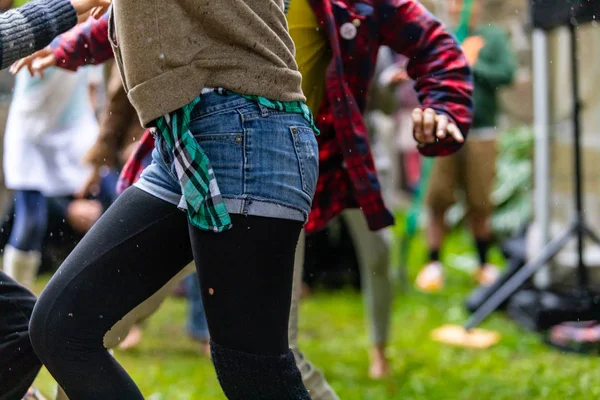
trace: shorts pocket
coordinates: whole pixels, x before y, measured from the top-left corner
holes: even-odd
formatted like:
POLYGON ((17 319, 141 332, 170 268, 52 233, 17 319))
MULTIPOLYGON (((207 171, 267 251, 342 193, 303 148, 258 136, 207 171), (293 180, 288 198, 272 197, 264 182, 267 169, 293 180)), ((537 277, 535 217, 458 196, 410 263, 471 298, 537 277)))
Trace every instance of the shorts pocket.
POLYGON ((295 150, 298 160, 300 171, 303 191, 312 198, 315 192, 318 176, 318 147, 314 131, 312 128, 304 126, 291 126, 289 129, 294 145, 295 150))
POLYGON ((192 133, 209 160, 218 183, 221 192, 223 196, 239 196, 243 195, 244 189, 243 172, 244 168, 244 135, 239 133, 202 133, 194 129, 192 133))

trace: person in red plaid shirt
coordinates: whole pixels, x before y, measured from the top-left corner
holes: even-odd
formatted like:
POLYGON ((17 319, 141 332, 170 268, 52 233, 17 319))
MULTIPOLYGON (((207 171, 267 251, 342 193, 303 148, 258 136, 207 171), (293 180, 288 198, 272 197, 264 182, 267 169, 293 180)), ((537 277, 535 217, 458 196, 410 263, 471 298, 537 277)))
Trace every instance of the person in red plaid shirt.
MULTIPOLYGON (((457 41, 440 22, 416 0, 335 0, 292 0, 288 17, 291 35, 296 43, 298 64, 304 77, 303 89, 307 96, 309 105, 317 115, 316 122, 320 131, 320 176, 311 214, 305 228, 307 234, 326 228, 330 221, 348 209, 360 209, 364 217, 356 219, 363 249, 381 241, 373 232, 394 225, 394 217, 384 204, 369 145, 363 114, 379 48, 385 45, 408 58, 407 73, 412 78, 422 106, 413 111, 414 133, 420 153, 425 156, 443 156, 452 154, 460 148, 468 132, 472 116, 472 82, 471 71, 457 41)), ((106 42, 106 19, 91 25, 90 30, 69 35, 38 56, 37 68, 55 64, 68 68, 90 63, 98 63, 112 56, 106 42), (67 58, 63 49, 78 48, 67 58)), ((303 377, 313 399, 338 399, 335 394, 318 371, 303 357, 297 347, 297 309, 302 272, 303 247, 298 248, 290 331, 290 345, 294 348, 303 377)), ((382 317, 384 329, 383 340, 387 339, 387 329, 391 299, 386 258, 383 270, 375 272, 373 266, 362 265, 363 276, 377 275, 383 286, 376 290, 384 304, 376 299, 376 292, 366 296, 367 303, 378 305, 374 309, 368 305, 368 313, 375 314, 381 306, 387 310, 382 317)), ((134 183, 141 172, 144 159, 153 146, 154 139, 147 131, 139 147, 122 172, 121 189, 134 183)), ((371 375, 379 378, 389 372, 384 353, 385 342, 375 342, 371 375)), ((372 262, 359 254, 362 264, 372 262)), ((31 65, 32 59, 23 62, 31 65)))

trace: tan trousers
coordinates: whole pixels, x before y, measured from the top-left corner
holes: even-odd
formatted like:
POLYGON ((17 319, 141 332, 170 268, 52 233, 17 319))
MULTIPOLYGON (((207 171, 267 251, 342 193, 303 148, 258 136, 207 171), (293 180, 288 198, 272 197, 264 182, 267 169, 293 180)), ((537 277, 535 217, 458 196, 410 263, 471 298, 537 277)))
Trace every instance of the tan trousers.
POLYGON ((426 203, 433 210, 443 213, 456 202, 456 190, 460 189, 464 191, 468 212, 480 216, 489 216, 493 209, 491 197, 495 175, 496 161, 496 139, 481 139, 474 137, 470 137, 461 150, 454 154, 446 157, 439 157, 435 159, 427 193, 426 203))

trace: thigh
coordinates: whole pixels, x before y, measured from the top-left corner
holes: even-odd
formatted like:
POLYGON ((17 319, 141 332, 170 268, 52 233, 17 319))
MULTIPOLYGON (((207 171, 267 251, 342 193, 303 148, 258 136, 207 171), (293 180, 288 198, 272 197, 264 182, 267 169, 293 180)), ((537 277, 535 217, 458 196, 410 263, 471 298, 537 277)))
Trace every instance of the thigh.
POLYGON ((435 159, 427 189, 426 202, 430 208, 437 211, 444 212, 455 203, 455 193, 458 180, 458 165, 459 161, 458 154, 445 157, 439 157, 435 159))
POLYGON ((466 147, 465 162, 465 176, 466 180, 465 185, 466 196, 469 212, 479 215, 487 215, 491 212, 493 208, 491 196, 495 179, 496 163, 496 140, 475 140, 468 143, 466 147))
POLYGON ((185 214, 172 205, 135 188, 130 188, 112 205, 70 254, 44 290, 34 311, 34 319, 41 332, 52 327, 82 340, 102 340, 106 332, 127 313, 158 290, 184 267, 192 258, 185 214))
POLYGON ((190 232, 194 255, 198 268, 204 305, 211 337, 215 342, 228 348, 255 354, 272 354, 279 355, 288 350, 288 322, 290 309, 294 259, 295 251, 302 223, 297 221, 232 214, 233 229, 222 233, 215 233, 202 231, 190 226, 190 232))

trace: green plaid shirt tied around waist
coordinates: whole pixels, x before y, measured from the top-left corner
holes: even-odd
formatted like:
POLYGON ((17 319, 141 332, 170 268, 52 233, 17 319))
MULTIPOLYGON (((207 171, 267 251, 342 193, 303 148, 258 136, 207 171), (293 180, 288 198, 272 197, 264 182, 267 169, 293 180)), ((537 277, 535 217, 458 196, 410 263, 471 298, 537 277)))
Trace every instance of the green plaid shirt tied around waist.
MULTIPOLYGON (((196 105, 201 101, 201 94, 190 103, 175 111, 159 118, 155 121, 156 127, 156 133, 161 135, 174 155, 174 163, 177 175, 182 191, 182 197, 178 207, 187 211, 189 221, 194 226, 205 231, 221 232, 232 228, 231 219, 221 196, 220 190, 209 159, 189 129, 191 114, 196 105)), ((306 119, 314 130, 318 133, 311 111, 303 102, 283 102, 271 100, 257 96, 242 95, 242 96, 267 108, 289 113, 300 114, 306 119)), ((233 93, 219 88, 219 92, 233 93)))

